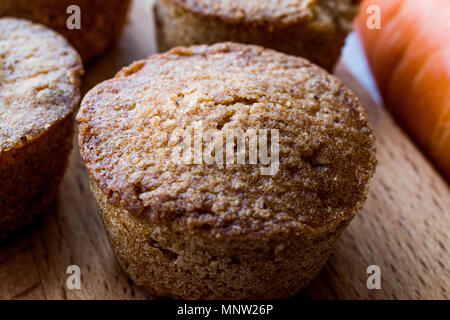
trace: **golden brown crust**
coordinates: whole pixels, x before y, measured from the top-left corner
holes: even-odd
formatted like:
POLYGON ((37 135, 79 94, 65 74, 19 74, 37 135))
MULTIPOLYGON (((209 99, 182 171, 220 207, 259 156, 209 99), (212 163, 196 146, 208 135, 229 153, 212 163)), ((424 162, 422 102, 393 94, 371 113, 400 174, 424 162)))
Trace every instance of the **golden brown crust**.
POLYGON ((73 112, 78 105, 80 98, 79 90, 82 67, 80 57, 64 38, 46 27, 20 19, 10 18, 0 18, 0 98, 0 153, 15 148, 19 148, 37 138, 44 133, 53 125, 73 112))
POLYGON ((55 30, 66 37, 69 41, 77 50, 85 63, 99 56, 117 40, 126 21, 127 10, 131 0, 2 0, 0 3, 0 17, 5 16, 11 16, 23 18, 36 22, 41 23, 55 30), (67 8, 72 5, 76 5, 80 7, 81 13, 81 29, 69 30, 66 25, 67 19, 71 16, 67 12, 67 8))
POLYGON ((263 24, 267 23, 272 24, 285 25, 301 23, 308 23, 315 21, 329 24, 334 23, 339 25, 339 27, 344 27, 344 19, 350 18, 351 20, 355 14, 357 2, 350 0, 272 0, 268 1, 252 0, 241 1, 231 0, 218 0, 214 1, 206 0, 162 0, 175 3, 181 6, 185 9, 198 14, 219 18, 230 22, 240 22, 244 21, 255 24, 263 24))
POLYGON ((231 41, 259 45, 289 54, 301 56, 306 58, 330 71, 338 60, 346 35, 351 29, 351 22, 356 14, 358 7, 358 1, 346 0, 300 0, 248 1, 226 0, 213 1, 203 0, 157 0, 155 8, 158 42, 160 51, 165 51, 179 45, 210 44, 226 41, 231 41))
POLYGON ((311 19, 312 15, 312 7, 316 1, 304 0, 285 0, 267 1, 249 0, 245 1, 227 0, 221 0, 212 2, 207 0, 169 0, 181 6, 187 10, 204 15, 222 18, 223 20, 236 22, 245 21, 257 23, 291 23, 311 19))
POLYGON ((55 202, 59 183, 66 167, 68 155, 72 145, 73 123, 73 114, 78 105, 80 97, 80 77, 82 73, 81 60, 79 56, 63 37, 43 26, 20 19, 10 18, 1 18, 0 23, 0 174, 1 179, 0 190, 0 238, 5 238, 33 220, 36 216, 50 209, 55 202))
POLYGON ((374 138, 365 113, 358 100, 339 80, 305 60, 259 47, 229 43, 181 48, 135 63, 119 72, 116 77, 97 86, 86 95, 77 118, 80 126, 79 140, 81 155, 94 181, 108 197, 110 204, 147 217, 152 221, 175 229, 217 237, 242 237, 263 238, 282 233, 297 234, 317 234, 333 229, 342 222, 350 220, 365 201, 369 181, 374 172, 376 160, 374 138), (278 129, 280 134, 280 168, 274 176, 260 175, 261 165, 185 165, 173 158, 171 151, 181 141, 170 139, 172 131, 192 126, 196 120, 202 120, 203 129, 278 129))

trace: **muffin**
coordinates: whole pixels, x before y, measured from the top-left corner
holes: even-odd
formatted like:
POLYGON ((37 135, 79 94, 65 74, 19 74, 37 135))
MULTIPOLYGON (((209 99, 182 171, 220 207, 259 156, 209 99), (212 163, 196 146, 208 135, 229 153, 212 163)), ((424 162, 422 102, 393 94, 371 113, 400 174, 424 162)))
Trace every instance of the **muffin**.
POLYGON ((157 0, 155 8, 158 40, 160 51, 166 51, 173 47, 181 45, 208 44, 225 41, 231 41, 259 45, 289 54, 301 56, 331 71, 338 59, 346 36, 351 29, 351 21, 357 13, 360 0, 286 0, 272 1, 250 0, 243 1, 233 0, 157 0))
POLYGON ((231 43, 221 43, 210 46, 177 47, 166 53, 152 56, 122 69, 115 77, 96 86, 84 97, 78 115, 80 152, 91 178, 93 191, 113 250, 123 268, 137 284, 155 295, 186 299, 269 299, 289 297, 305 287, 318 273, 325 263, 336 240, 364 203, 376 162, 373 134, 359 100, 336 78, 304 59, 256 46, 231 43), (240 131, 258 133, 258 153, 265 148, 272 161, 250 161, 250 154, 255 147, 253 138, 246 139, 239 148, 234 145, 211 149, 206 132, 225 135, 240 131), (195 155, 200 145, 205 160, 197 161, 195 155), (228 151, 236 151, 235 161, 228 161, 228 151), (189 140, 186 132, 203 138, 189 140), (188 157, 193 140, 197 147, 188 157), (217 160, 209 161, 208 152, 217 160), (263 172, 270 166, 271 172, 263 172))
POLYGON ((23 0, 1 0, 0 5, 0 16, 13 16, 28 19, 45 25, 64 35, 77 50, 85 63, 100 55, 118 39, 126 20, 126 15, 130 0, 23 0), (80 7, 81 15, 81 29, 68 30, 67 21, 73 13, 72 11, 67 12, 68 7, 72 5, 76 5, 80 7))
POLYGON ((49 210, 55 202, 59 183, 66 167, 68 155, 71 149, 74 119, 73 114, 80 101, 79 89, 82 70, 80 57, 64 38, 44 26, 16 18, 0 18, 0 181, 0 238, 5 238, 29 222, 40 213, 49 210))

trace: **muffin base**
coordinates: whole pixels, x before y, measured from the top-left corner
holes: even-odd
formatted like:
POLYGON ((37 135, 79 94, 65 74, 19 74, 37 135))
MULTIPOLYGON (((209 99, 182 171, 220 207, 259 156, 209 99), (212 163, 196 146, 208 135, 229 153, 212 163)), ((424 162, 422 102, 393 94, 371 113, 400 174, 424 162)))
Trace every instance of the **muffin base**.
POLYGON ((69 153, 72 147, 73 126, 74 122, 73 113, 53 126, 41 136, 23 146, 0 153, 0 175, 2 182, 0 186, 0 239, 7 238, 26 225, 30 223, 39 215, 49 210, 54 206, 58 191, 58 187, 67 166, 69 153))
POLYGON ((170 1, 164 0, 157 0, 154 9, 157 27, 157 38, 160 53, 177 46, 187 46, 197 44, 210 44, 228 41, 250 44, 255 44, 289 54, 304 57, 331 72, 340 56, 348 31, 337 27, 307 24, 301 22, 284 26, 265 24, 258 24, 242 21, 226 21, 219 18, 192 12, 170 1))
POLYGON ((348 224, 349 220, 341 222, 332 230, 316 234, 287 234, 277 235, 269 238, 239 239, 214 238, 198 234, 192 234, 187 231, 178 232, 152 222, 147 218, 134 215, 123 209, 110 204, 107 197, 94 181, 91 186, 112 248, 120 264, 135 283, 154 295, 182 299, 280 299, 292 296, 305 287, 315 278, 326 262, 335 242, 348 224))

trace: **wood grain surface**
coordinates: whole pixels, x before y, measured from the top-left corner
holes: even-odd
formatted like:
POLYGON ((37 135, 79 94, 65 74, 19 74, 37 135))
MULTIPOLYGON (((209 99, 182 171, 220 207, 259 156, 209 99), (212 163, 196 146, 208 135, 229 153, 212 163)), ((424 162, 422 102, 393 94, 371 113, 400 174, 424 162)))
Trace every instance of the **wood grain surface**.
MULTIPOLYGON (((449 186, 396 124, 385 109, 374 102, 342 64, 335 73, 358 95, 366 109, 377 138, 377 157, 379 162, 366 205, 343 234, 323 271, 313 283, 295 298, 301 299, 448 299, 450 295, 450 243, 449 239, 450 223, 450 191, 449 186), (378 265, 381 269, 381 290, 369 290, 366 285, 368 275, 365 271, 369 265, 378 265)), ((60 189, 58 207, 45 215, 39 221, 16 237, 0 244, 0 299, 149 299, 153 298, 134 286, 117 263, 107 241, 93 198, 90 193, 87 175, 76 146, 71 155, 70 164, 60 189), (66 286, 67 277, 66 270, 69 265, 78 265, 81 269, 81 290, 68 290, 66 286)), ((84 79, 83 93, 100 81, 112 77, 120 67, 156 52, 151 0, 135 0, 130 13, 129 21, 118 46, 99 61, 89 66, 84 79)))

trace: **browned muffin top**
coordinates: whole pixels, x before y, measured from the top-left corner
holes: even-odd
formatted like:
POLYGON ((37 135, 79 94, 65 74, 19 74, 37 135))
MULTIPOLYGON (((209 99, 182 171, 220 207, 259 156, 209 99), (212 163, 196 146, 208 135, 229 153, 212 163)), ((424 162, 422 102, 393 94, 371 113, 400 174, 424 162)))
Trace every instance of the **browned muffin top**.
POLYGON ((373 133, 367 122, 366 115, 357 98, 336 78, 304 59, 283 54, 256 46, 226 43, 209 46, 180 47, 135 63, 123 69, 113 78, 98 85, 85 96, 78 117, 81 155, 93 179, 113 204, 136 214, 147 215, 151 220, 176 229, 210 233, 215 236, 264 236, 281 231, 318 232, 354 215, 365 200, 369 181, 374 172, 376 160, 373 133), (277 129, 279 133, 279 171, 274 175, 262 175, 260 169, 266 165, 249 163, 230 165, 184 164, 173 156, 173 150, 182 143, 174 131, 193 127, 196 121, 202 121, 202 131, 237 129, 247 130, 277 129))
POLYGON ((348 28, 350 21, 357 12, 357 4, 361 0, 257 0, 218 0, 214 1, 208 0, 163 0, 177 3, 187 9, 194 12, 201 14, 213 16, 232 21, 249 21, 255 23, 265 23, 269 22, 275 24, 279 23, 286 24, 301 22, 313 21, 322 26, 334 26, 338 25, 342 27, 348 28))
POLYGON ((0 152, 19 147, 39 136, 55 123, 66 117, 77 105, 80 99, 79 90, 82 67, 80 58, 76 52, 62 36, 41 25, 32 23, 25 20, 12 18, 1 18, 0 23, 0 152))

